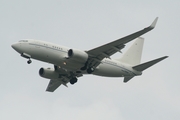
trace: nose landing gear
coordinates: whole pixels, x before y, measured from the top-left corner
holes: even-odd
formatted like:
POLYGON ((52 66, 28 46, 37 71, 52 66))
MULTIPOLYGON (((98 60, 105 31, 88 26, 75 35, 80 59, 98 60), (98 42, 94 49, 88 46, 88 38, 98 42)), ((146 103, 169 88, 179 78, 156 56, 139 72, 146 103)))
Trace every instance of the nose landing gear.
POLYGON ((30 55, 26 53, 22 53, 21 56, 30 60, 27 61, 28 64, 32 63, 31 59, 31 55, 30 55))
POLYGON ((31 59, 29 57, 29 60, 27 62, 28 64, 32 63, 31 59))

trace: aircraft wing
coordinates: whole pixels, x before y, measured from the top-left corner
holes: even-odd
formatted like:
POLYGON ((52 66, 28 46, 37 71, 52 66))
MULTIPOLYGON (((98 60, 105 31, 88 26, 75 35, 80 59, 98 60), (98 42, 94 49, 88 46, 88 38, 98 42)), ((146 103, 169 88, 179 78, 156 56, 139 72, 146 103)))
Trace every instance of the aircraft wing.
POLYGON ((67 87, 68 87, 67 84, 69 81, 70 80, 64 77, 62 77, 58 79, 51 79, 47 87, 46 91, 51 92, 53 92, 62 84, 67 87))
POLYGON ((46 91, 50 92, 54 92, 62 83, 60 81, 56 80, 50 80, 50 81, 47 87, 46 91))
POLYGON ((100 63, 102 59, 106 58, 110 58, 110 56, 119 51, 120 52, 121 52, 120 50, 124 48, 126 43, 127 43, 144 34, 152 30, 155 26, 157 22, 158 18, 159 17, 157 17, 150 26, 139 31, 124 37, 116 40, 107 44, 101 46, 90 50, 89 51, 85 51, 89 54, 90 57, 88 61, 88 66, 93 67, 97 67, 100 63))
POLYGON ((62 68, 55 65, 54 64, 55 71, 59 72, 61 76, 60 78, 56 79, 51 79, 47 87, 46 91, 50 92, 54 92, 61 84, 67 87, 68 87, 67 84, 70 80, 72 77, 72 76, 81 77, 82 75, 82 73, 76 73, 76 71, 67 71, 67 70, 62 68))
POLYGON ((62 84, 67 87, 67 85, 65 85, 69 82, 68 75, 69 73, 64 69, 54 65, 55 72, 56 71, 60 73, 61 73, 62 76, 66 76, 65 75, 68 77, 61 77, 57 79, 52 79, 50 80, 48 85, 46 91, 51 92, 53 92, 62 84))

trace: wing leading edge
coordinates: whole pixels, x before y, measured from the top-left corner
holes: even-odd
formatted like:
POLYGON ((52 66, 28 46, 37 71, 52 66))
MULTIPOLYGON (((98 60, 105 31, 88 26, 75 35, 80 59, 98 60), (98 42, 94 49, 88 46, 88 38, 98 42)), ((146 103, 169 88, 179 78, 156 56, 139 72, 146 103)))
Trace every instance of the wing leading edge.
POLYGON ((150 31, 155 28, 158 18, 159 17, 157 17, 150 26, 139 31, 124 37, 116 40, 114 41, 101 46, 90 50, 86 52, 89 54, 90 58, 88 61, 89 65, 87 66, 93 67, 91 66, 96 67, 100 64, 100 62, 101 60, 105 58, 110 58, 110 56, 119 51, 120 53, 120 50, 124 48, 125 47, 124 43, 125 44, 146 33, 150 31))

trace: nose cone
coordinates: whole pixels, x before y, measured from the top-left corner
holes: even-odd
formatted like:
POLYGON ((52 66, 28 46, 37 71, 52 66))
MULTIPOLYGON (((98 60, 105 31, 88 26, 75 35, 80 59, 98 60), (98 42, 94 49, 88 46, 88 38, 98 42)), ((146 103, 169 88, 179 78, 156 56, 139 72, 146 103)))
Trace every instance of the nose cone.
POLYGON ((20 47, 18 43, 14 43, 16 44, 12 44, 11 47, 18 52, 19 52, 19 47, 20 47))
POLYGON ((16 50, 18 46, 16 42, 15 44, 12 44, 11 47, 16 50))

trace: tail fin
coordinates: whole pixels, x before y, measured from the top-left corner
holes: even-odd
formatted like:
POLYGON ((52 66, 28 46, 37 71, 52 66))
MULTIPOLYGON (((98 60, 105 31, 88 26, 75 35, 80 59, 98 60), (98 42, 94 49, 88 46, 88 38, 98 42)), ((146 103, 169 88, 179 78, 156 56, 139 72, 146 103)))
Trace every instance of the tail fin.
POLYGON ((161 61, 168 57, 169 56, 165 56, 160 58, 144 63, 133 67, 133 69, 134 69, 138 71, 143 71, 148 68, 161 61))
POLYGON ((132 66, 140 64, 141 60, 143 46, 144 42, 144 38, 140 37, 138 37, 132 45, 125 53, 122 57, 122 58, 119 59, 119 61, 132 65, 132 66))

